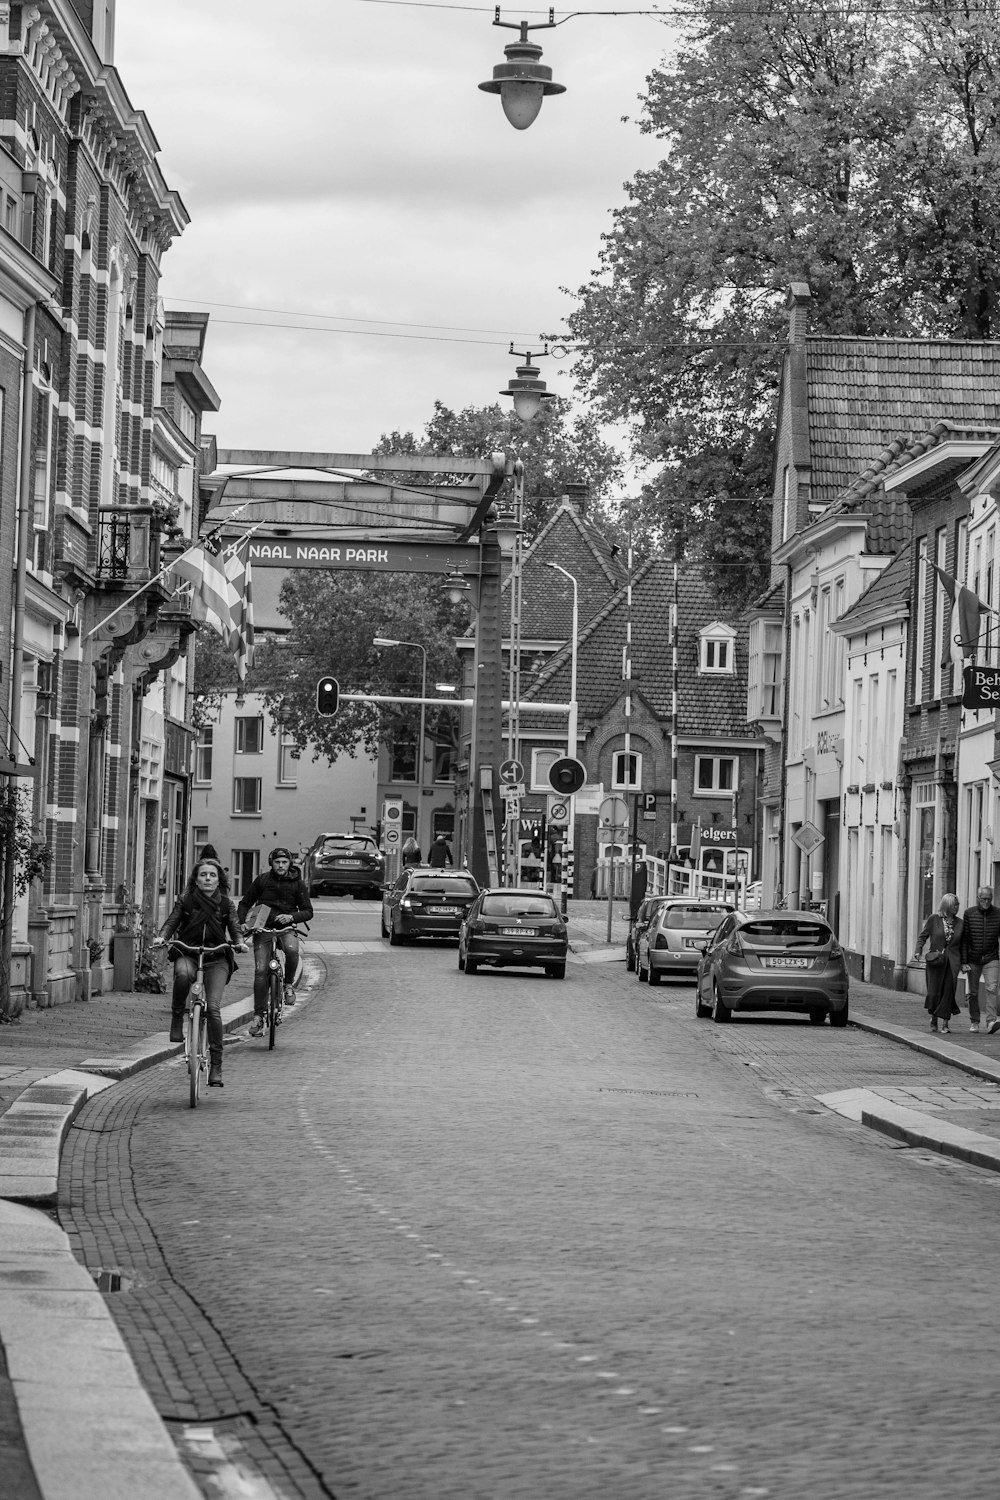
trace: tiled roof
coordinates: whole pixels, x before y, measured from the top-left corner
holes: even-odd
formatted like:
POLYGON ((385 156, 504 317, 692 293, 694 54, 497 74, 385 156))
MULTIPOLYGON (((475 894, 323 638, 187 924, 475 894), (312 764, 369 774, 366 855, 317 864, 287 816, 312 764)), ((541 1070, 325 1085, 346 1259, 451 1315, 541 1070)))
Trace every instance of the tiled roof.
MULTIPOLYGON (((747 734, 746 705, 747 642, 745 625, 716 600, 699 569, 682 563, 678 578, 678 728, 684 734, 704 732, 706 738, 730 738, 747 734), (732 676, 700 673, 700 631, 719 620, 736 629, 736 671, 732 676)), ((641 695, 657 718, 669 722, 672 710, 672 647, 669 628, 673 599, 673 563, 667 559, 651 558, 635 574, 632 585, 632 661, 633 695, 641 695)), ((627 590, 623 587, 580 633, 577 654, 577 689, 581 727, 602 717, 623 694, 622 663, 626 636, 627 590)), ((570 690, 571 649, 568 644, 553 657, 539 677, 521 689, 524 697, 553 701, 567 701, 570 690)))
POLYGON ((887 606, 898 604, 909 605, 911 592, 911 543, 908 541, 848 610, 840 617, 841 621, 848 621, 862 629, 866 620, 884 611, 887 606))
POLYGON ((1000 342, 842 337, 809 334, 805 340, 812 501, 827 505, 852 486, 859 473, 878 464, 887 448, 898 440, 917 439, 941 421, 986 428, 1000 425, 1000 342))

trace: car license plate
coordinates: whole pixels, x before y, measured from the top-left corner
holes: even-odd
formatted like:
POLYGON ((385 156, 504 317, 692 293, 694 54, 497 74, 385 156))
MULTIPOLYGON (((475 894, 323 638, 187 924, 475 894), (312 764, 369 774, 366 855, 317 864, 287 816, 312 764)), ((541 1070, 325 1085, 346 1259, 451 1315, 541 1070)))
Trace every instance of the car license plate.
POLYGON ((451 906, 432 906, 427 909, 429 914, 440 915, 455 915, 459 913, 459 908, 451 906))
POLYGON ((516 937, 534 937, 538 934, 535 929, 525 928, 507 928, 500 930, 502 935, 516 937))
POLYGON ((784 957, 769 957, 764 960, 765 966, 772 968, 805 968, 810 966, 811 960, 806 958, 784 957))
POLYGON ((343 867, 358 867, 362 863, 360 859, 353 859, 345 858, 337 861, 338 866, 343 867))

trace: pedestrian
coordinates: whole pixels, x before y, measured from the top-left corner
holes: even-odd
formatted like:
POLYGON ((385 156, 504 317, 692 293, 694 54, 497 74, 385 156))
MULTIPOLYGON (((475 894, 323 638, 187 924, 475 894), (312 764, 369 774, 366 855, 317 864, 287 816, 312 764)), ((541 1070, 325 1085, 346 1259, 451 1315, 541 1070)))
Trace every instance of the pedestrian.
POLYGON ((415 838, 411 835, 404 843, 402 847, 402 862, 403 868, 422 864, 422 853, 415 838))
POLYGON ((918 936, 914 957, 919 960, 923 947, 927 943, 926 964, 926 990, 925 1009, 931 1013, 930 1030, 950 1034, 950 1018, 960 1012, 956 997, 957 978, 961 966, 964 923, 958 916, 959 900, 955 893, 946 893, 941 900, 938 911, 927 918, 918 936))
POLYGON ((969 1008, 970 1031, 978 1032, 980 1028, 979 984, 981 978, 984 986, 984 1029, 989 1034, 995 1034, 1000 1028, 998 1017, 998 992, 1000 988, 1000 911, 994 903, 992 886, 983 884, 978 888, 976 905, 963 912, 962 962, 965 967, 969 1008))
MULTIPOLYGON (((191 947, 211 947, 228 943, 238 952, 246 951, 238 926, 236 906, 229 896, 228 878, 217 860, 201 858, 153 944, 158 947, 174 938, 191 947)), ((224 989, 236 967, 231 951, 206 958, 203 966, 210 1059, 209 1085, 222 1087, 223 1027, 221 1017, 221 999, 224 989)), ((183 1021, 188 992, 197 972, 197 959, 178 950, 173 955, 174 965, 170 1042, 183 1042, 183 1021)))
POLYGON ((441 834, 435 838, 428 855, 428 864, 435 868, 443 868, 454 864, 451 850, 445 835, 441 834))

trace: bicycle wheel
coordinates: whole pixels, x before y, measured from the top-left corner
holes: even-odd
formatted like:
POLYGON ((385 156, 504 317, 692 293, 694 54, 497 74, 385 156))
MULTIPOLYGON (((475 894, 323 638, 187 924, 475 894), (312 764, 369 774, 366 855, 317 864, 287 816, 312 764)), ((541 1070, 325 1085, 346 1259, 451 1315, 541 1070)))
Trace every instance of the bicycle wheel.
POLYGON ((279 1005, 279 988, 280 980, 277 971, 272 970, 269 977, 268 1016, 268 1026, 269 1050, 274 1049, 279 1005))
POLYGON ((196 1108, 199 1099, 202 1067, 202 1055, 204 1024, 204 1014, 203 1003, 200 997, 193 1000, 188 1016, 187 1051, 191 1108, 196 1108))

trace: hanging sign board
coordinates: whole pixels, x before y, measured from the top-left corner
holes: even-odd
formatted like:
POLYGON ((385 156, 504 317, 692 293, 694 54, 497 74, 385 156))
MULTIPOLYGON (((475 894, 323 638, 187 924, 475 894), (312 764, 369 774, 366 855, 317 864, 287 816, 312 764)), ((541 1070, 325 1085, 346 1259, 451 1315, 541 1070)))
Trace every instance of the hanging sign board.
POLYGON ((809 855, 825 841, 823 836, 814 824, 807 820, 791 835, 792 841, 805 853, 809 855))
POLYGON ((963 707, 971 709, 994 709, 1000 706, 1000 667, 984 665, 966 665, 963 670, 963 707))

